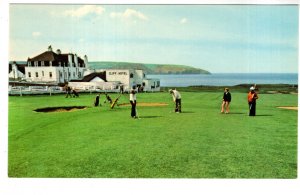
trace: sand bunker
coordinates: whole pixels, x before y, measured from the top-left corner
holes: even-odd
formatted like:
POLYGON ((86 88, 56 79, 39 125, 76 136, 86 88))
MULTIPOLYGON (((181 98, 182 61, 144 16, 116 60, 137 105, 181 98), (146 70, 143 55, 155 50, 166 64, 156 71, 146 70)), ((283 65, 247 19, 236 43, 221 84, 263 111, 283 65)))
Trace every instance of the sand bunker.
POLYGON ((34 110, 34 111, 39 112, 69 112, 78 110, 82 109, 86 109, 86 106, 70 106, 68 107, 53 107, 39 108, 34 110))
POLYGON ((298 110, 298 107, 292 106, 282 106, 280 107, 276 107, 278 108, 292 110, 298 110))
MULTIPOLYGON (((138 105, 136 106, 145 107, 155 107, 162 106, 166 106, 169 104, 163 103, 145 103, 141 102, 136 104, 138 105)), ((122 103, 124 104, 119 104, 119 106, 131 106, 131 104, 129 103, 122 103)))

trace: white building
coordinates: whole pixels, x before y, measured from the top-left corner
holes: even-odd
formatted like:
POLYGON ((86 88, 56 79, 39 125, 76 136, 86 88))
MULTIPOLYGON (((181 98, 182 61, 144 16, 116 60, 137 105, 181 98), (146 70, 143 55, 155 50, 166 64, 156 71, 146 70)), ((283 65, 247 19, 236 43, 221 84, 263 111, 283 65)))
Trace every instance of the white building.
POLYGON ((102 69, 100 70, 88 70, 84 73, 85 77, 81 80, 73 80, 69 82, 69 86, 74 87, 78 89, 88 88, 104 90, 121 90, 122 87, 124 91, 128 91, 135 86, 139 91, 160 91, 160 83, 159 79, 147 79, 145 74, 144 74, 143 70, 115 69, 102 69))
POLYGON ((128 91, 135 86, 140 91, 160 91, 160 81, 157 79, 147 79, 143 70, 125 69, 111 69, 93 70, 89 69, 87 55, 84 56, 84 60, 75 54, 70 53, 68 54, 62 54, 59 49, 55 52, 52 51, 52 47, 49 45, 48 50, 32 58, 28 58, 27 63, 19 67, 15 64, 10 65, 9 77, 16 81, 25 77, 26 81, 31 82, 59 84, 67 83, 72 87, 85 90, 87 89, 112 90, 128 91))
POLYGON ((78 79, 83 77, 84 70, 86 70, 88 62, 86 54, 84 57, 84 60, 75 54, 70 53, 68 54, 62 54, 59 48, 56 53, 52 51, 52 47, 50 45, 47 51, 32 58, 28 58, 27 62, 27 66, 25 69, 25 77, 27 81, 36 82, 43 82, 64 83, 69 81, 72 79, 78 79))
POLYGON ((17 64, 14 60, 14 62, 11 63, 13 64, 9 64, 9 79, 16 80, 20 80, 25 78, 25 68, 26 64, 17 64))

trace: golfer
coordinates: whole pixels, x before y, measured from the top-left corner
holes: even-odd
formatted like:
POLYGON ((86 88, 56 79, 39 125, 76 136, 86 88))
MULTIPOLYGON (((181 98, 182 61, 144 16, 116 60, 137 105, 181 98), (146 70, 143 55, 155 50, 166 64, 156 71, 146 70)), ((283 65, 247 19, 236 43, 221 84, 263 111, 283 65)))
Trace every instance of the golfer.
POLYGON ((255 116, 256 114, 256 99, 258 99, 258 96, 256 92, 255 91, 255 87, 251 86, 253 87, 250 87, 250 90, 248 94, 248 98, 249 112, 249 116, 255 116))
POLYGON ((65 97, 68 98, 69 96, 72 97, 71 92, 71 87, 70 87, 67 85, 65 85, 66 95, 65 97))
POLYGON ((106 99, 111 105, 112 104, 112 100, 110 96, 106 93, 105 92, 106 98, 105 102, 103 103, 106 103, 106 99))
POLYGON ((72 89, 73 97, 79 97, 79 95, 77 91, 76 92, 75 88, 72 89))
POLYGON ((231 101, 231 95, 228 88, 225 88, 224 90, 223 99, 221 107, 221 113, 224 113, 224 108, 225 110, 225 114, 229 113, 229 105, 231 101))
POLYGON ((131 117, 133 118, 137 118, 136 113, 136 93, 134 89, 135 88, 131 89, 130 94, 130 102, 132 107, 131 108, 131 117))
POLYGON ((181 94, 175 89, 173 89, 169 91, 173 98, 173 100, 175 103, 175 112, 177 113, 181 113, 181 94))
POLYGON ((95 107, 99 106, 100 96, 101 95, 97 95, 95 99, 94 104, 95 107))

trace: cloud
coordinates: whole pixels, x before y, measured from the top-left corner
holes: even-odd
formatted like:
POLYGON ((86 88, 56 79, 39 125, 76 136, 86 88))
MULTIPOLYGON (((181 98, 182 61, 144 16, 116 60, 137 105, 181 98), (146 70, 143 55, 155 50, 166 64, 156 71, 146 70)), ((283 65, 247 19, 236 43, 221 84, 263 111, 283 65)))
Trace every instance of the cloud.
POLYGON ((180 21, 180 24, 184 24, 187 23, 188 20, 186 18, 182 18, 180 21))
POLYGON ((123 12, 112 12, 110 15, 111 18, 115 18, 128 19, 133 19, 148 20, 148 17, 146 16, 142 13, 138 11, 131 9, 127 9, 123 12))
POLYGON ((100 15, 106 10, 103 7, 94 5, 85 5, 76 9, 74 9, 66 10, 63 14, 63 15, 72 17, 76 17, 78 18, 83 17, 89 14, 93 14, 100 15))
POLYGON ((41 36, 41 32, 32 32, 32 36, 34 37, 38 37, 41 36))

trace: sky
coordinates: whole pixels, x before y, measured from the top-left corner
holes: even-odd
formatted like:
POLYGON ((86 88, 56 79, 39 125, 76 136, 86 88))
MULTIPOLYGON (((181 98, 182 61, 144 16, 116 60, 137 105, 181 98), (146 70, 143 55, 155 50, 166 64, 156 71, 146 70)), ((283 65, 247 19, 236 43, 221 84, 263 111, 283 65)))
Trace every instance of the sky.
POLYGON ((26 61, 28 57, 33 57, 47 50, 50 44, 54 51, 61 49, 63 53, 73 52, 82 57, 87 54, 89 61, 116 61, 146 63, 173 64, 182 64, 204 69, 214 73, 248 73, 252 72, 293 73, 298 73, 298 14, 299 10, 297 5, 118 5, 100 5, 70 4, 66 5, 34 4, 9 4, 9 60, 26 61))

